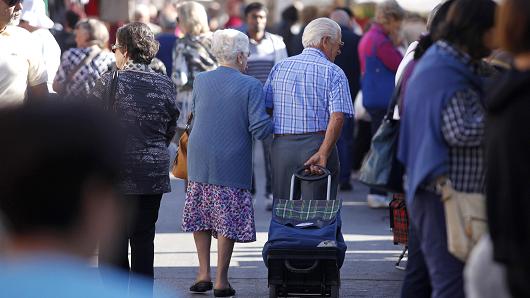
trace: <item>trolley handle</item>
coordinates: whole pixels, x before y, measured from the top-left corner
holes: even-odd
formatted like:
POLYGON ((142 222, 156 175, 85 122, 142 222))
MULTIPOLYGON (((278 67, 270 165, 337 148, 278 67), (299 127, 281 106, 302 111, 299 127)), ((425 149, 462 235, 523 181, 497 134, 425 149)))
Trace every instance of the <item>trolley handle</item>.
POLYGON ((290 195, 289 200, 293 200, 295 179, 297 178, 303 181, 307 181, 312 182, 322 180, 327 178, 327 183, 326 200, 330 200, 331 196, 331 171, 326 168, 316 165, 315 166, 317 167, 324 173, 320 175, 308 175, 306 171, 310 166, 303 166, 297 169, 293 175, 292 174, 290 189, 290 195))
POLYGON ((311 266, 306 268, 296 268, 290 264, 289 260, 284 260, 284 264, 286 268, 290 271, 294 273, 299 273, 306 274, 311 272, 317 268, 319 264, 319 260, 315 260, 311 266))
POLYGON ((294 176, 301 180, 306 181, 315 181, 322 180, 326 178, 331 175, 331 172, 326 168, 317 165, 313 165, 319 168, 323 173, 320 175, 315 175, 307 174, 307 170, 309 169, 309 166, 303 166, 299 168, 295 171, 294 176))

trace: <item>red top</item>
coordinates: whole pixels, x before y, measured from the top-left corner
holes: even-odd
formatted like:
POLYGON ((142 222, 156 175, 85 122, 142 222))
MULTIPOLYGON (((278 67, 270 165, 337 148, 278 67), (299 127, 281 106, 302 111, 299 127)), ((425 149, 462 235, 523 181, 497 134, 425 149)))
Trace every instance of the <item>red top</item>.
POLYGON ((403 56, 396 48, 388 36, 379 24, 374 23, 368 32, 364 34, 359 44, 358 50, 361 67, 361 71, 364 75, 365 69, 365 63, 366 57, 373 54, 374 47, 377 56, 387 68, 396 73, 403 56))

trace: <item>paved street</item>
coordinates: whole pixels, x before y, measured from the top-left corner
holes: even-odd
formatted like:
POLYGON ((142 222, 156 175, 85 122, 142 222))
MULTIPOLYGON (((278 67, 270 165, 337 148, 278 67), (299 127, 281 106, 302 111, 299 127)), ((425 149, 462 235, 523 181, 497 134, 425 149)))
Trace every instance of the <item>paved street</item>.
MULTIPOLYGON (((341 271, 341 297, 399 297, 400 286, 405 272, 396 269, 394 265, 403 247, 393 245, 389 223, 388 209, 374 210, 367 207, 365 199, 368 188, 356 183, 353 191, 339 193, 340 198, 344 200, 342 212, 343 234, 348 246, 345 263, 341 271)), ((180 227, 184 197, 184 184, 181 180, 172 179, 172 192, 164 197, 157 226, 157 233, 155 241, 155 275, 157 287, 162 285, 176 292, 182 297, 213 297, 212 293, 205 295, 192 295, 186 291, 194 281, 198 264, 192 234, 182 232, 180 227)), ((264 188, 264 172, 260 150, 257 150, 255 161, 257 188, 255 211, 257 234, 257 242, 246 244, 236 244, 229 273, 232 286, 237 290, 237 297, 268 297, 267 271, 261 256, 262 247, 266 241, 270 215, 265 209, 264 188)), ((212 265, 216 264, 216 241, 212 245, 212 265)), ((258 144, 257 149, 262 147, 258 144)))

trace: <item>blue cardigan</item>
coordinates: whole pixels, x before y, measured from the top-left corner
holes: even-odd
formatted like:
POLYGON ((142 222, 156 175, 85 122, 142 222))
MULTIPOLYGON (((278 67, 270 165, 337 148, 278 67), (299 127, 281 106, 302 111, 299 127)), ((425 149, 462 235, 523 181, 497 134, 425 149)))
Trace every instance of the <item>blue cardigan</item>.
POLYGON ((195 78, 192 98, 193 128, 189 138, 188 151, 188 179, 191 181, 250 190, 252 177, 252 152, 253 138, 264 139, 272 133, 272 120, 266 112, 262 86, 258 80, 231 68, 221 66, 215 70, 201 73, 195 78))
POLYGON ((405 186, 407 203, 412 203, 416 191, 419 185, 431 181, 441 175, 448 174, 449 150, 441 131, 442 112, 447 102, 457 91, 465 89, 471 86, 477 91, 481 91, 481 78, 475 74, 465 65, 447 52, 442 48, 435 44, 427 52, 417 64, 406 88, 405 97, 405 106, 404 115, 401 121, 398 155, 398 159, 404 164, 407 177, 405 186))

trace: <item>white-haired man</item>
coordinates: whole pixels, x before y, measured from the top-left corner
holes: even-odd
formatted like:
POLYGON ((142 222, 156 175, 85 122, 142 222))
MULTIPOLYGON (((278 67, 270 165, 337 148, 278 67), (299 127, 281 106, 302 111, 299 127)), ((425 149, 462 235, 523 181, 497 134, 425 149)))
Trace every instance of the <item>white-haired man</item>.
POLYGON ((48 94, 46 68, 41 54, 37 49, 32 42, 32 38, 29 32, 23 29, 12 25, 18 22, 22 8, 22 1, 18 0, 2 0, 0 3, 0 107, 23 103, 29 90, 32 95, 41 96, 48 94))
MULTIPOLYGON (((333 63, 342 46, 340 25, 328 18, 319 18, 309 23, 305 28, 302 39, 304 49, 301 54, 283 60, 273 68, 264 87, 267 107, 274 114, 274 138, 272 149, 273 197, 279 199, 288 199, 290 189, 289 185, 290 177, 297 168, 304 165, 314 174, 321 173, 317 166, 326 167, 332 172, 332 181, 331 198, 336 199, 338 183, 339 163, 336 145, 345 117, 351 117, 354 112, 347 78, 342 70, 333 63)), ((300 196, 300 192, 304 194, 304 199, 325 199, 326 182, 320 183, 302 183, 295 193, 296 198, 300 196)))

